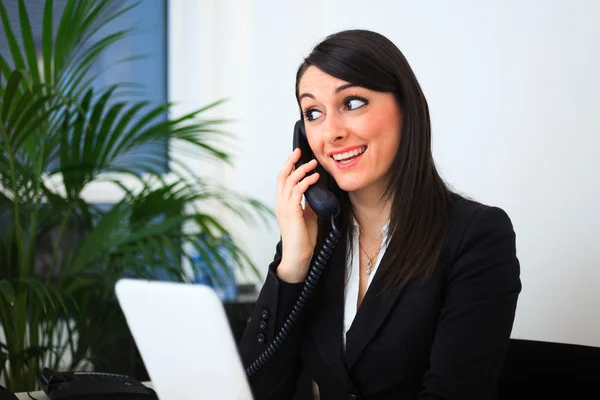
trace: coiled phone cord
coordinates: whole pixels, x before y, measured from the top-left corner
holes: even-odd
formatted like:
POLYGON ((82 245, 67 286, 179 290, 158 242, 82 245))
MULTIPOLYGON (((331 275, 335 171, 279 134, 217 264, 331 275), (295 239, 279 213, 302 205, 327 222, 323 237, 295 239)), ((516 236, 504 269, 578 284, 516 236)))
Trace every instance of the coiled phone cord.
POLYGON ((251 377, 271 359, 287 337, 293 326, 304 310, 308 300, 315 288, 318 280, 331 254, 341 235, 335 224, 335 215, 331 214, 331 225, 332 229, 325 241, 314 262, 310 269, 299 297, 291 311, 288 315, 280 330, 264 352, 249 366, 246 369, 247 376, 251 377))

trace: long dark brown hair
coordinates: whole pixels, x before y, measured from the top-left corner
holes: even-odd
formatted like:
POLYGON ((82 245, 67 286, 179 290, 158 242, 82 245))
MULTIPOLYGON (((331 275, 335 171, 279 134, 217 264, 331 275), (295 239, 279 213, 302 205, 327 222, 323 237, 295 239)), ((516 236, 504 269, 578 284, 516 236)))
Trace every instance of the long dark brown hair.
MULTIPOLYGON (((345 30, 329 36, 317 45, 299 67, 296 78, 296 97, 299 101, 298 85, 305 71, 311 66, 341 80, 375 91, 393 93, 403 117, 403 122, 399 149, 392 164, 391 179, 382 197, 382 201, 392 201, 388 235, 389 242, 377 274, 385 281, 386 290, 398 289, 410 280, 426 278, 431 274, 439 256, 452 217, 452 192, 439 175, 434 164, 431 149, 431 127, 428 105, 417 79, 403 54, 390 40, 380 34, 366 30, 345 30)), ((341 206, 339 228, 343 234, 341 242, 345 242, 352 219, 352 206, 347 192, 341 190, 332 177, 322 167, 318 167, 321 176, 319 183, 337 196, 341 206)), ((317 248, 321 245, 331 228, 329 221, 321 220, 319 224, 317 248)))

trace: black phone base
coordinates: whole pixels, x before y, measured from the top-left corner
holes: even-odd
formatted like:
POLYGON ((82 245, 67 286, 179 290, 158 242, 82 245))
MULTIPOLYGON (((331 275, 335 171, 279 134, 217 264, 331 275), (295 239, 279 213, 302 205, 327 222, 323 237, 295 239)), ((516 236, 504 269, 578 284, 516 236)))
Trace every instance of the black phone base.
POLYGON ((331 254, 341 235, 335 224, 335 219, 336 215, 331 214, 331 225, 332 229, 325 241, 314 262, 310 269, 299 297, 280 330, 264 352, 252 363, 246 369, 247 376, 251 377, 271 359, 275 353, 282 345, 296 322, 304 310, 309 298, 315 289, 318 280, 331 254))

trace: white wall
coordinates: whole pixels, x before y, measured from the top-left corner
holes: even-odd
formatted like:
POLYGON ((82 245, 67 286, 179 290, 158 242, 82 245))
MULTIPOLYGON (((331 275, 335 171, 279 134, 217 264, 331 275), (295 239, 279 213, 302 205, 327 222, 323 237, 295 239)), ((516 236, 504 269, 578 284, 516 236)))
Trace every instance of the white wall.
MULTIPOLYGON (((173 15, 181 34, 179 58, 172 59, 171 99, 199 106, 224 95, 232 100, 218 112, 237 121, 228 128, 240 136, 235 169, 214 171, 228 186, 274 205, 276 173, 291 150, 292 125, 298 117, 294 95, 294 72, 303 58, 324 35, 346 28, 368 28, 384 34, 397 44, 412 65, 428 99, 432 117, 435 158, 443 176, 453 187, 486 203, 503 207, 511 217, 517 233, 518 255, 522 264, 523 288, 513 332, 514 337, 600 346, 600 180, 597 176, 598 162, 594 157, 600 153, 600 51, 600 3, 593 1, 466 1, 387 1, 329 0, 294 2, 272 1, 203 0, 190 9, 186 0, 172 0, 172 8, 180 10, 181 16, 173 15)), ((271 230, 240 228, 238 232, 256 263, 265 271, 279 236, 275 223, 271 230)))

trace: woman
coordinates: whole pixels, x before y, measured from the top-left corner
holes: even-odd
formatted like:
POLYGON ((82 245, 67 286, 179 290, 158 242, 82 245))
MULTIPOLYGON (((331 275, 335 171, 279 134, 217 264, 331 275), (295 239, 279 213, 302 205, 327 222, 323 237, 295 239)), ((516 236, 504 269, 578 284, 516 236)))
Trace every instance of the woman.
POLYGON ((271 360, 249 379, 257 399, 286 399, 292 396, 300 369, 306 368, 319 387, 320 399, 417 399, 478 400, 493 399, 513 323, 517 300, 521 287, 513 227, 507 214, 501 209, 480 204, 452 192, 441 179, 432 160, 430 122, 427 103, 416 78, 402 53, 387 38, 366 30, 350 30, 333 34, 316 46, 297 71, 296 95, 305 126, 307 138, 316 160, 294 169, 301 152, 295 149, 278 174, 275 211, 282 237, 241 344, 241 356, 247 367, 265 351, 298 298, 310 265, 332 227, 329 220, 318 218, 309 206, 301 207, 302 194, 317 181, 336 195, 342 208, 337 221, 342 236, 328 262, 307 307, 271 360))

